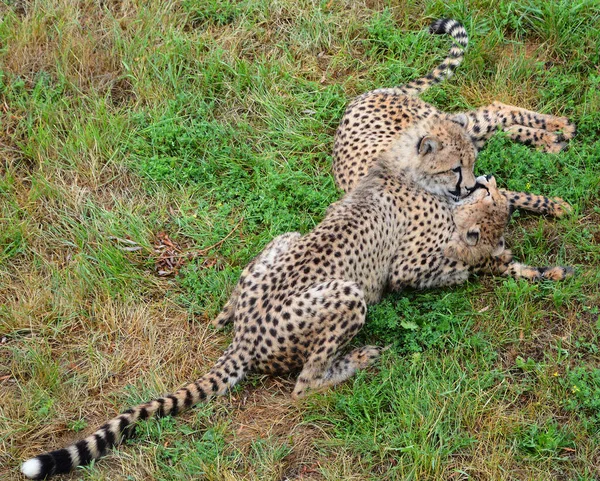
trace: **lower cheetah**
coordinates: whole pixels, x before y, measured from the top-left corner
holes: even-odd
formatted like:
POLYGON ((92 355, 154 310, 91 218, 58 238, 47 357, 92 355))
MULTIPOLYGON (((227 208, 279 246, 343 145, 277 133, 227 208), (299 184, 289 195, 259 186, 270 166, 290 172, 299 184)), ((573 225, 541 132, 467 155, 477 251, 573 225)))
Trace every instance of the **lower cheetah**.
MULTIPOLYGON (((498 128, 505 130, 511 138, 524 143, 539 146, 548 152, 559 152, 575 134, 575 125, 566 118, 537 113, 497 102, 466 113, 446 114, 420 99, 418 95, 430 86, 450 77, 463 60, 464 50, 468 43, 468 36, 462 24, 455 20, 441 19, 431 25, 430 32, 436 34, 449 34, 454 42, 447 58, 427 76, 393 88, 380 88, 361 95, 353 100, 346 109, 335 136, 333 158, 333 170, 336 183, 343 191, 348 192, 354 188, 374 163, 378 154, 386 150, 401 133, 415 123, 433 116, 445 117, 460 124, 465 130, 476 148, 480 149, 498 128)), ((569 206, 559 199, 557 203, 545 205, 527 204, 522 197, 521 202, 513 206, 544 214, 562 215, 569 206)))
MULTIPOLYGON (((345 354, 340 352, 363 326, 368 305, 377 302, 386 290, 398 290, 408 287, 431 287, 463 282, 472 271, 488 271, 529 278, 547 277, 562 278, 569 274, 565 268, 544 269, 524 268, 513 261, 501 242, 502 232, 508 216, 507 198, 497 193, 493 179, 473 179, 472 197, 456 203, 422 188, 442 173, 454 168, 456 159, 472 147, 469 139, 454 133, 430 132, 431 122, 427 121, 397 139, 398 146, 383 155, 352 192, 332 206, 321 223, 307 234, 289 233, 277 237, 246 267, 226 306, 214 322, 218 327, 233 321, 234 331, 232 343, 207 374, 173 393, 133 407, 107 422, 92 434, 70 446, 29 459, 21 467, 23 474, 34 479, 65 472, 98 458, 132 434, 137 421, 154 416, 174 415, 196 403, 224 393, 252 370, 273 374, 300 371, 292 396, 301 397, 309 391, 335 385, 349 378, 359 369, 367 367, 380 355, 382 348, 375 346, 358 347, 345 354), (493 259, 484 259, 485 255, 468 253, 470 248, 489 252, 493 259), (482 217, 477 217, 479 206, 486 211, 482 217), (417 151, 424 152, 410 162, 417 151), (500 222, 490 222, 498 214, 500 222)), ((455 124, 446 120, 438 125, 449 124, 450 131, 455 124)))

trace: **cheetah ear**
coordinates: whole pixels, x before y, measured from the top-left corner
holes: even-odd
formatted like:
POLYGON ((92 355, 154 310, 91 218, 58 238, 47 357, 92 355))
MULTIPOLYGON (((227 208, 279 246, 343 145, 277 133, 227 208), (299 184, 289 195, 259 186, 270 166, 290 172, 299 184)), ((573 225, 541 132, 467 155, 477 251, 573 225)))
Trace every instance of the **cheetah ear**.
POLYGON ((465 114, 459 113, 460 114, 455 114, 450 117, 450 120, 456 123, 462 127, 467 129, 468 122, 468 118, 465 114))
POLYGON ((480 239, 480 228, 477 226, 470 228, 467 232, 464 239, 465 243, 470 246, 476 246, 478 243, 480 239))
POLYGON ((418 146, 418 151, 419 155, 425 155, 434 153, 439 150, 439 144, 437 140, 429 136, 425 136, 420 139, 418 146))

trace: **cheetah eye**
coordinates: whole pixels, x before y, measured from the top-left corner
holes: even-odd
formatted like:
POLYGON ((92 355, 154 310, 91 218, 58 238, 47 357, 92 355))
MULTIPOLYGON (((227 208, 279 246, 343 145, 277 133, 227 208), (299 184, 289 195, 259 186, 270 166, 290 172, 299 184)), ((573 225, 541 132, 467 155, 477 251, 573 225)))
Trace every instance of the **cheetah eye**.
POLYGON ((431 175, 450 175, 448 174, 452 172, 461 174, 460 173, 462 169, 463 168, 459 166, 459 167, 454 168, 445 170, 432 172, 431 175))

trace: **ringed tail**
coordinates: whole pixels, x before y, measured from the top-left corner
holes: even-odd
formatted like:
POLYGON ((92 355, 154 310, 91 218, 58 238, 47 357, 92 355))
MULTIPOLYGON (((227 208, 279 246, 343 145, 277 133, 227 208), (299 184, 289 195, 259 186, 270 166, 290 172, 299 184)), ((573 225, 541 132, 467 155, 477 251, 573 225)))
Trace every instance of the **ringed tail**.
POLYGON ((453 75, 455 69, 461 64, 464 57, 464 52, 468 44, 468 35, 462 23, 456 20, 450 19, 438 19, 431 24, 429 28, 430 33, 439 35, 446 34, 450 35, 453 40, 451 48, 446 58, 426 76, 411 81, 403 85, 391 88, 382 88, 369 92, 364 95, 370 95, 380 93, 388 93, 410 95, 417 95, 431 86, 449 78, 453 75))
POLYGON ((413 80, 398 88, 402 89, 404 93, 414 95, 418 94, 435 84, 443 81, 449 78, 453 75, 455 70, 463 61, 465 50, 468 44, 468 34, 462 23, 453 19, 438 19, 431 24, 429 28, 429 33, 439 35, 446 34, 450 35, 453 40, 451 48, 446 58, 434 70, 424 77, 413 80))
POLYGON ((87 464, 105 455, 109 449, 119 444, 132 435, 138 420, 177 414, 201 401, 208 401, 211 397, 223 394, 244 377, 248 364, 244 356, 230 346, 207 374, 173 393, 133 407, 107 422, 91 435, 65 448, 39 455, 24 462, 21 467, 21 472, 30 479, 42 479, 57 474, 66 473, 78 466, 87 464))

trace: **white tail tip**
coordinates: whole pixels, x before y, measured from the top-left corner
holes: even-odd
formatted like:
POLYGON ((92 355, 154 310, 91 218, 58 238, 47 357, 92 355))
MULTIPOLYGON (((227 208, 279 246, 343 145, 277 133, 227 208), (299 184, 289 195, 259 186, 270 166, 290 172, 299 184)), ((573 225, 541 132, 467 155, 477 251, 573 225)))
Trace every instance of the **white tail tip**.
POLYGON ((25 476, 29 478, 34 479, 40 475, 42 465, 40 461, 36 458, 32 458, 23 463, 21 467, 21 471, 25 476))

